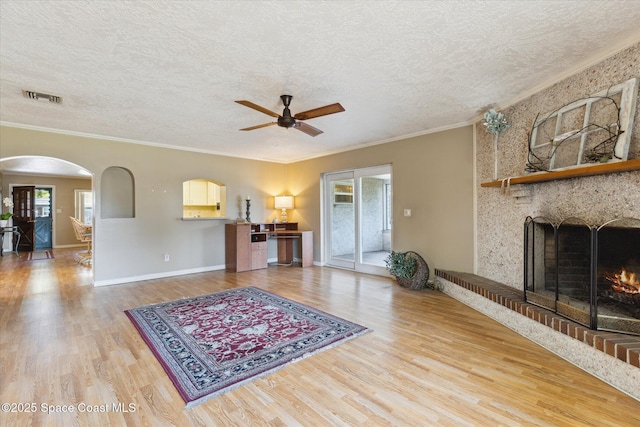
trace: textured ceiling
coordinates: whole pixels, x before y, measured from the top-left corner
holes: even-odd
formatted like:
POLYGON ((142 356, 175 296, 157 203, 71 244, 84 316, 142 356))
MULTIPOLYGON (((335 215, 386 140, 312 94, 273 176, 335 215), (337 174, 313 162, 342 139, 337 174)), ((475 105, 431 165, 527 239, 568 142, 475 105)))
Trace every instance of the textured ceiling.
POLYGON ((504 105, 567 72, 640 39, 640 1, 321 1, 27 1, 1 0, 0 7, 0 120, 9 125, 32 126, 257 159, 288 162, 459 125, 473 120, 490 105, 504 105), (294 95, 290 110, 294 113, 340 101, 346 111, 306 122, 325 132, 314 138, 296 130, 272 126, 245 133, 238 129, 273 121, 271 117, 233 102, 246 99, 281 114, 280 94, 294 95), (23 98, 22 89, 54 94, 64 98, 60 105, 23 98))

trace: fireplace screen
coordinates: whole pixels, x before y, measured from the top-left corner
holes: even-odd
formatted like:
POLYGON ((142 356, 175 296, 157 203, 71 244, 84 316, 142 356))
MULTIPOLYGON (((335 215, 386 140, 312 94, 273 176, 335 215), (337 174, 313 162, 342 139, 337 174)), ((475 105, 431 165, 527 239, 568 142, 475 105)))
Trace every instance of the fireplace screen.
POLYGON ((599 226, 590 225, 580 219, 572 218, 556 221, 541 217, 527 217, 524 226, 524 295, 526 301, 544 307, 590 328, 640 335, 640 219, 628 218, 616 219, 599 226))

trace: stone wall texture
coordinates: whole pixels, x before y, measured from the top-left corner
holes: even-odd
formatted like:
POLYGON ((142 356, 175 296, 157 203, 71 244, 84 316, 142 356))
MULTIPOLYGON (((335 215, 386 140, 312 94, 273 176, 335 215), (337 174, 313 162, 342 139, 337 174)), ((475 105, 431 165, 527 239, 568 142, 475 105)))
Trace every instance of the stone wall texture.
MULTIPOLYGON (((568 179, 541 183, 512 186, 511 190, 515 193, 523 186, 530 195, 523 199, 518 199, 495 188, 482 188, 481 183, 493 180, 494 157, 492 136, 479 121, 476 126, 477 242, 477 274, 517 288, 522 288, 523 264, 523 225, 527 216, 542 216, 554 218, 579 217, 591 224, 598 225, 615 218, 624 217, 640 218, 640 171, 568 179)), ((640 42, 610 57, 503 110, 512 126, 499 136, 499 164, 498 179, 524 175, 527 158, 528 134, 538 114, 544 114, 635 77, 640 77, 640 42)), ((628 159, 640 159, 640 104, 636 110, 628 159)))

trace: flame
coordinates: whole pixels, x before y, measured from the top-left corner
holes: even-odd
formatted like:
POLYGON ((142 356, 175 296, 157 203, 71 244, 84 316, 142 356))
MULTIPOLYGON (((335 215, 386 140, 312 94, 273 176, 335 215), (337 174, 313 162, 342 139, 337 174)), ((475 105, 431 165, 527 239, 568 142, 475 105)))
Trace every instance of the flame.
POLYGON ((612 288, 614 291, 626 293, 631 294, 640 294, 640 280, 635 272, 628 272, 623 267, 620 273, 616 273, 612 276, 605 277, 612 283, 612 288))

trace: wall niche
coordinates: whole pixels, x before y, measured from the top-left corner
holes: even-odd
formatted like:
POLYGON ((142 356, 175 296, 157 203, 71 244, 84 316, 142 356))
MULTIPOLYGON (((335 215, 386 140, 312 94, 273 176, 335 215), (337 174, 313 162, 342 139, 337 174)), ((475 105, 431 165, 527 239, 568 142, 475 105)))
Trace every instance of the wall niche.
POLYGON ((113 166, 108 168, 103 172, 101 180, 101 205, 100 203, 101 217, 104 219, 119 218, 135 218, 135 181, 132 173, 128 169, 121 167, 113 166))

